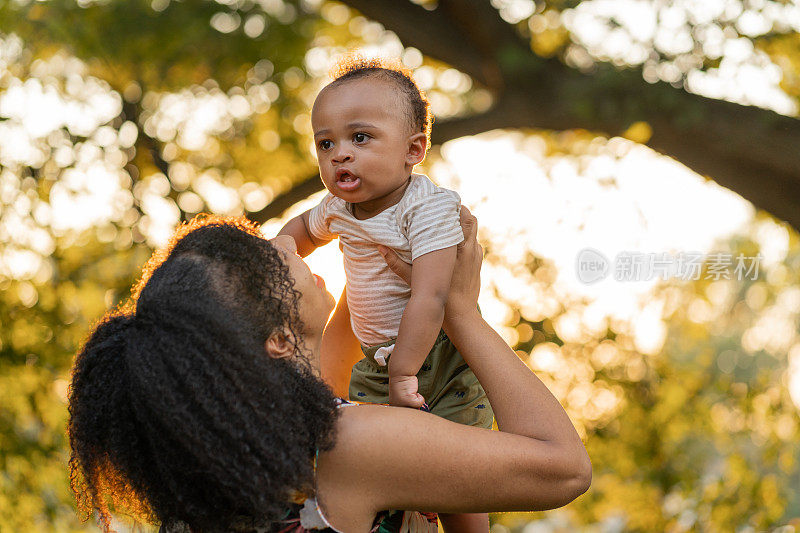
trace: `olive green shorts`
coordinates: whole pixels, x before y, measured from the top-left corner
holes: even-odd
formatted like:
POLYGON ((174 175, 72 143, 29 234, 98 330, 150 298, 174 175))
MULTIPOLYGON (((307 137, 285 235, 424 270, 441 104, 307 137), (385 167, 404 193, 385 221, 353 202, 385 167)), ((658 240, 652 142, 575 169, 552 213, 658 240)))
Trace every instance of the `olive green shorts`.
MULTIPOLYGON (((441 417, 461 424, 492 429, 493 413, 484 390, 474 374, 445 333, 441 330, 437 339, 417 375, 419 392, 424 398, 431 412, 441 417)), ((395 344, 393 340, 377 345, 361 349, 365 356, 353 366, 349 390, 350 400, 372 403, 388 403, 388 366, 380 366, 373 357, 378 348, 395 344)))

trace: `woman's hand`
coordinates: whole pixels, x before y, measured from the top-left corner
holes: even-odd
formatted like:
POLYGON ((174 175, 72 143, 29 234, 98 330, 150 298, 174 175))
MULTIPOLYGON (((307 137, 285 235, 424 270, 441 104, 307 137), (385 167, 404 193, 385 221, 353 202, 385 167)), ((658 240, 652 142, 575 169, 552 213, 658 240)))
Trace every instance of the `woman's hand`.
MULTIPOLYGON (((477 241, 477 220, 466 207, 462 206, 460 212, 460 218, 464 239, 457 247, 457 257, 447 301, 445 308, 445 322, 457 319, 465 314, 476 311, 477 302, 480 289, 480 271, 483 255, 483 249, 477 241)), ((403 261, 394 251, 380 245, 378 249, 386 261, 389 268, 410 285, 411 277, 411 265, 403 261)))

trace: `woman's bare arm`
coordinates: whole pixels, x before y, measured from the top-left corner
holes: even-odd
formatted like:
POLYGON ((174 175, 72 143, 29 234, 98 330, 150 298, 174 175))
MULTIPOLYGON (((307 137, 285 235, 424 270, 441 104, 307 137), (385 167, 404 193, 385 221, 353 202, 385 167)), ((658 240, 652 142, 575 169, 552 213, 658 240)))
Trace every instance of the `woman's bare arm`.
POLYGON ((363 357, 359 342, 352 331, 345 287, 334 312, 326 327, 323 335, 321 347, 320 362, 321 377, 331 388, 336 396, 347 399, 352 366, 363 357))
MULTIPOLYGON (((445 329, 486 390, 498 421, 499 432, 456 424, 429 414, 409 409, 378 406, 346 407, 337 426, 336 446, 320 457, 318 478, 320 500, 333 524, 344 531, 366 530, 373 514, 382 509, 410 509, 457 513, 469 512, 537 510, 562 506, 586 491, 591 480, 591 466, 584 447, 562 407, 540 380, 527 368, 475 310, 482 252, 477 244, 474 218, 467 211, 464 228, 465 244, 461 247, 446 311, 445 329)), ((387 261, 402 278, 402 267, 392 264, 395 258, 387 257, 387 261)))

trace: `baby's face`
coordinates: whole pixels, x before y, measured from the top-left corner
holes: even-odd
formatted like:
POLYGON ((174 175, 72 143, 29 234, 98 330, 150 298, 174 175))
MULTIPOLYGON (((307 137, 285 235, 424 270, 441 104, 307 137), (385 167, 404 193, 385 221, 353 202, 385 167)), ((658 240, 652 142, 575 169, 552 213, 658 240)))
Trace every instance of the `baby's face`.
POLYGON ((411 133, 406 121, 401 94, 390 82, 372 77, 366 77, 327 88, 320 93, 312 109, 312 124, 321 177, 327 189, 334 195, 354 204, 381 198, 403 186, 410 174, 411 168, 419 161, 413 153, 409 153, 411 133))

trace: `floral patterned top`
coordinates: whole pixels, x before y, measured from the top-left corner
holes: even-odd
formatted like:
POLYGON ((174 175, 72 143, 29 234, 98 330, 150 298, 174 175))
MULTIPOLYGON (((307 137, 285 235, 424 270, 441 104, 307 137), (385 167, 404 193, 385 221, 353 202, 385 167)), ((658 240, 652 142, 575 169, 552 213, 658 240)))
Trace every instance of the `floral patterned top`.
MULTIPOLYGON (((414 511, 384 511, 377 514, 369 533, 438 533, 438 519, 436 513, 426 513, 414 511)), ((272 525, 273 529, 264 531, 286 533, 343 533, 331 526, 323 515, 314 498, 309 498, 302 504, 293 504, 292 508, 288 510, 286 518, 272 525)))

